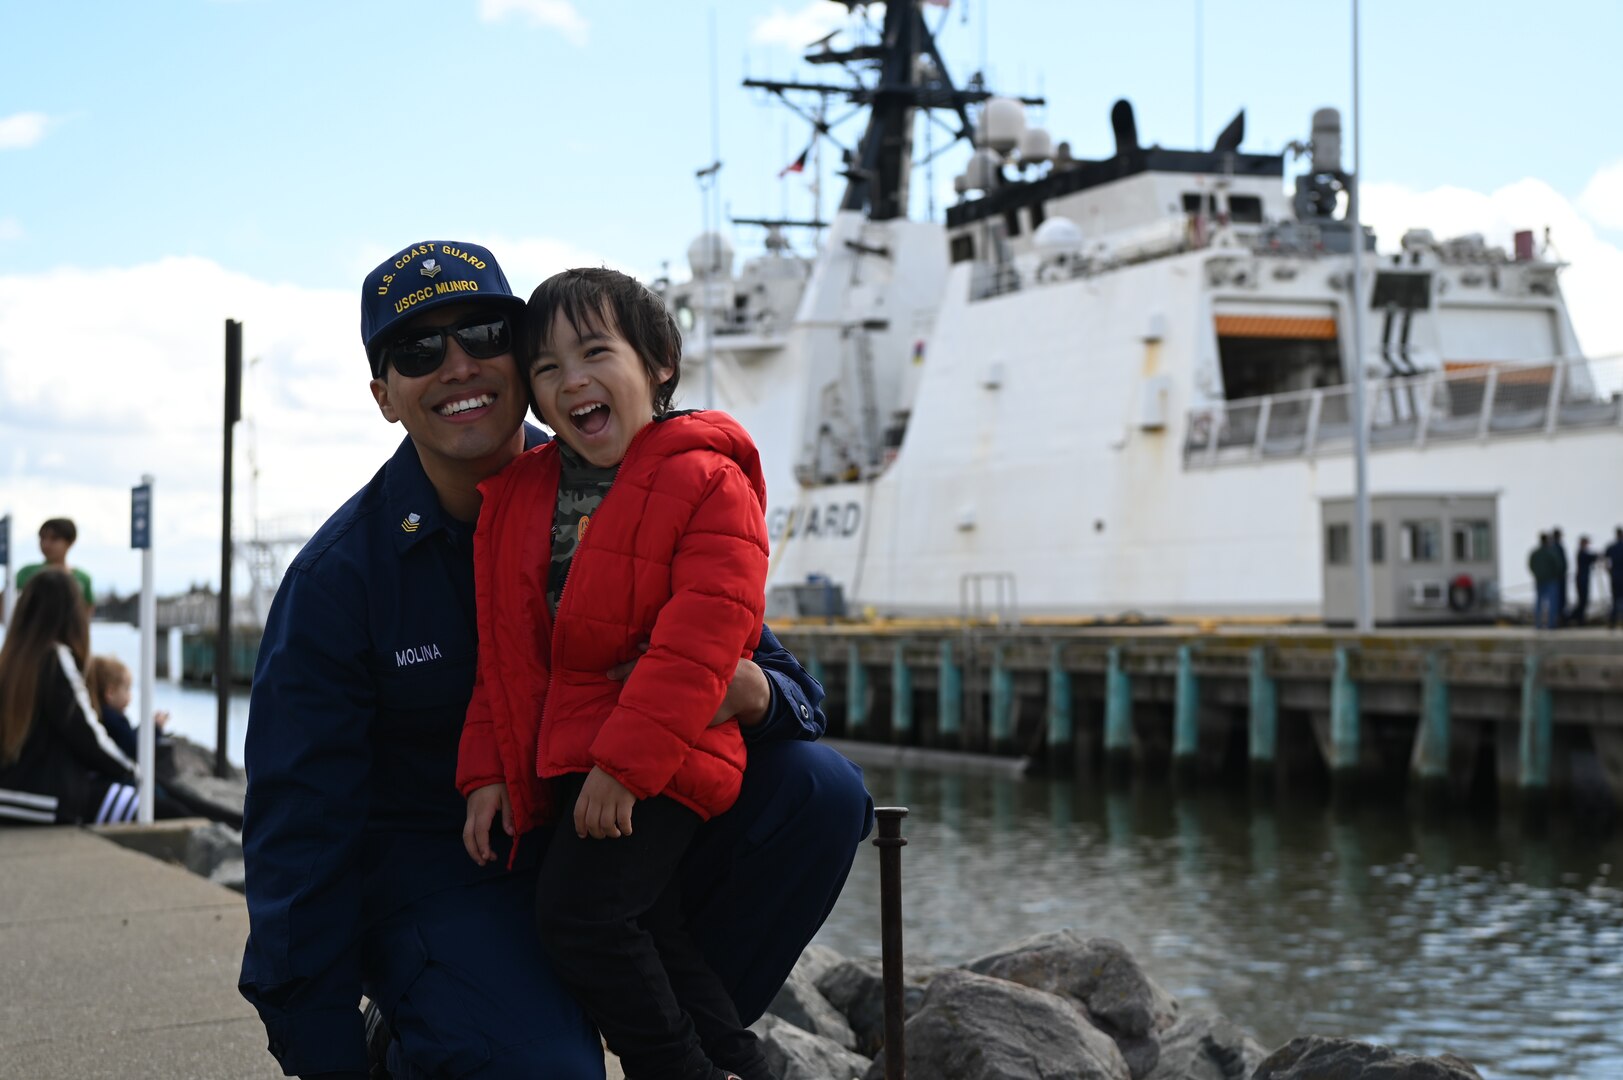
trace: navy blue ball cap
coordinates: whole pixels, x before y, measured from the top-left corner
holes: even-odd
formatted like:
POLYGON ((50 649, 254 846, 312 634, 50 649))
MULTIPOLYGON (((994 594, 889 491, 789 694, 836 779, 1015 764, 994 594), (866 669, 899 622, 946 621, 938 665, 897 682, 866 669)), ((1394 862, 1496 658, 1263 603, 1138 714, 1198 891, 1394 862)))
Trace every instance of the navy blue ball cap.
POLYGON ((495 302, 503 306, 514 320, 515 340, 525 302, 512 293, 504 274, 492 253, 483 246, 469 243, 436 241, 413 244, 383 262, 365 278, 361 306, 361 333, 374 378, 381 377, 379 351, 392 332, 422 312, 450 304, 495 302))

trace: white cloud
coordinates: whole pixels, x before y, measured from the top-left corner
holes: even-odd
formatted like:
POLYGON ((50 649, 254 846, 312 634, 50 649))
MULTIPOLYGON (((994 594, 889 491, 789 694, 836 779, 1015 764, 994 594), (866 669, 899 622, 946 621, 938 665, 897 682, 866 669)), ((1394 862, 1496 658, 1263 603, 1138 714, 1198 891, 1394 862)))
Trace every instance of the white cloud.
POLYGON ((1617 304, 1617 283, 1623 280, 1623 249, 1602 238, 1578 207, 1542 180, 1524 179, 1487 194, 1449 186, 1419 193, 1398 184, 1371 183, 1365 188, 1362 215, 1365 222, 1376 229, 1382 250, 1396 251, 1403 232, 1410 228, 1429 228, 1439 239, 1479 232, 1491 243, 1511 249, 1515 231, 1531 228, 1540 244, 1548 227, 1553 256, 1570 264, 1561 274, 1561 287, 1581 346, 1588 356, 1623 354, 1623 305, 1617 304))
MULTIPOLYGON (((757 44, 775 44, 799 51, 833 31, 845 29, 849 22, 849 14, 838 5, 822 0, 813 0, 797 10, 789 12, 777 7, 768 15, 756 20, 751 33, 751 41, 757 44)), ((883 5, 870 5, 871 18, 882 20, 883 5)))
POLYGON ((499 21, 511 15, 527 18, 531 25, 555 29, 574 46, 583 47, 587 44, 589 25, 569 0, 480 0, 478 17, 487 22, 499 21))
POLYGON ((0 150, 29 148, 40 142, 51 124, 50 118, 43 113, 31 112, 23 112, 0 118, 0 150))
POLYGON ((1579 197, 1579 206, 1595 222, 1605 228, 1623 230, 1623 160, 1597 170, 1579 197))
POLYGON ((20 239, 23 235, 22 225, 14 218, 0 218, 0 242, 20 239))

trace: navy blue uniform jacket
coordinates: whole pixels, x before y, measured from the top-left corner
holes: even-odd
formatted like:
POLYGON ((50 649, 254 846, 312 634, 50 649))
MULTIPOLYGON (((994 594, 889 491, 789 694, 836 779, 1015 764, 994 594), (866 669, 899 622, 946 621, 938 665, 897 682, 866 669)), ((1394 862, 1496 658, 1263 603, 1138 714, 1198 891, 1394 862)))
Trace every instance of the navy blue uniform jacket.
MULTIPOLYGON (((373 479, 332 516, 293 561, 278 591, 262 639, 253 686, 245 755, 248 777, 243 839, 250 929, 239 986, 266 1023, 271 1050, 288 1073, 314 1073, 350 1067, 362 1042, 360 941, 368 925, 421 896, 505 872, 506 850, 490 866, 477 867, 462 848, 465 803, 454 784, 460 730, 475 678, 476 638, 471 546, 472 528, 443 513, 409 436, 373 479)), ((750 739, 815 739, 823 733, 822 690, 766 630, 755 656, 772 686, 772 707, 750 739)), ((519 868, 533 867, 542 844, 523 844, 519 868)), ((527 447, 547 437, 526 424, 527 447)), ((491 841, 507 842, 496 828, 491 841)))

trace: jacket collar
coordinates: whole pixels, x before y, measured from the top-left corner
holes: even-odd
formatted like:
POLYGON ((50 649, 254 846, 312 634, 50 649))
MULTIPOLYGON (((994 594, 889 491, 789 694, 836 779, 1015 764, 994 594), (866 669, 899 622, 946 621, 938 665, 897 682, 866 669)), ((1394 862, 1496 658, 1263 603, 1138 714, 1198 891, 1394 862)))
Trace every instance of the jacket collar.
MULTIPOLYGON (((408 435, 402 441, 385 467, 383 497, 385 526, 393 533, 399 552, 409 550, 424 538, 445 528, 449 520, 423 468, 413 441, 408 435)), ((549 436, 533 425, 524 423, 524 449, 528 450, 549 441, 549 436)))

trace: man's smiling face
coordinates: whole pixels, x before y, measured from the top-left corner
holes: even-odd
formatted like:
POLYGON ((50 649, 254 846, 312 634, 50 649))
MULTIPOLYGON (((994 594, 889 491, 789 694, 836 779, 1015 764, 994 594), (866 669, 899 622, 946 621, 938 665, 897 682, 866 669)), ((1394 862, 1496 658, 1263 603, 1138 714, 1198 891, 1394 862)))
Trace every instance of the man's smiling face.
MULTIPOLYGON (((384 418, 404 425, 431 474, 437 461, 453 467, 470 465, 508 453, 528 405, 511 349, 487 360, 470 357, 453 334, 446 334, 444 359, 436 370, 418 377, 402 376, 390 363, 380 378, 372 380, 371 389, 384 418)), ((470 303, 436 308, 413 319, 404 329, 441 328, 463 323, 468 317, 489 311, 494 318, 502 312, 493 306, 470 303)))

